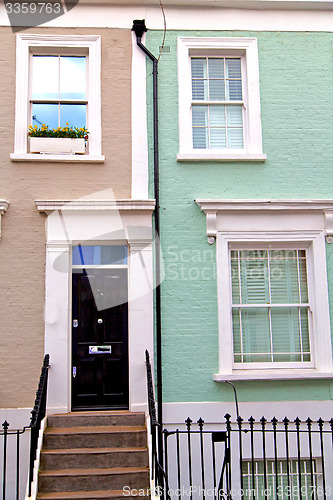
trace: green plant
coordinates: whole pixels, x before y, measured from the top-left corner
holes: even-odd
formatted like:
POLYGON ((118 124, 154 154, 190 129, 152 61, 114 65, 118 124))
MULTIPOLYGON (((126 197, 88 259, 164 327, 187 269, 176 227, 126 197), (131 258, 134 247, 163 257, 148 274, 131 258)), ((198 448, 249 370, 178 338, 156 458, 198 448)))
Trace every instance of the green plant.
POLYGON ((40 127, 30 125, 28 135, 30 137, 39 137, 62 138, 83 138, 88 139, 89 132, 85 127, 81 128, 71 126, 71 128, 67 122, 65 127, 60 127, 51 129, 46 125, 44 124, 40 127))

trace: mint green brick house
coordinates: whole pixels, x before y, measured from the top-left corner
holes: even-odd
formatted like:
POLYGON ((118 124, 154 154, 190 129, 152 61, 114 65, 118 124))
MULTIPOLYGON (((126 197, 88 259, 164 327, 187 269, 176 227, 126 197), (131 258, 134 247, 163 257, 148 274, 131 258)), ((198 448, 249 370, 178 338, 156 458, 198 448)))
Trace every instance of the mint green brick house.
MULTIPOLYGON (((272 11, 270 2, 245 2, 234 11, 222 2, 212 7, 206 2, 200 2, 200 8, 179 3, 178 9, 165 6, 167 28, 162 51, 163 32, 147 15, 145 45, 158 57, 159 97, 160 236, 165 276, 161 286, 163 411, 163 423, 169 428, 179 427, 189 415, 194 422, 201 417, 214 428, 230 413, 232 421, 237 421, 233 385, 237 395, 240 415, 244 418, 307 418, 332 418, 333 376, 331 319, 333 311, 333 225, 332 136, 333 34, 328 22, 333 16, 331 3, 291 2, 276 2, 272 11)), ((153 167, 151 62, 147 62, 148 141, 150 148, 150 174, 153 167)))
MULTIPOLYGON (((159 93, 160 217, 162 250, 165 275, 161 287, 162 329, 163 416, 165 425, 179 425, 188 416, 217 425, 227 411, 235 418, 234 392, 227 381, 233 383, 237 392, 240 414, 245 418, 267 416, 331 419, 332 413, 333 379, 331 320, 333 309, 333 235, 332 124, 333 59, 332 4, 315 2, 277 2, 243 2, 235 10, 222 1, 213 6, 203 0, 198 7, 179 2, 177 8, 165 7, 167 28, 164 46, 158 62, 159 93)), ((152 16, 146 15, 145 44, 156 57, 161 50, 163 31, 152 16)), ((151 65, 147 62, 148 141, 150 146, 150 167, 152 175, 152 104, 151 65)))

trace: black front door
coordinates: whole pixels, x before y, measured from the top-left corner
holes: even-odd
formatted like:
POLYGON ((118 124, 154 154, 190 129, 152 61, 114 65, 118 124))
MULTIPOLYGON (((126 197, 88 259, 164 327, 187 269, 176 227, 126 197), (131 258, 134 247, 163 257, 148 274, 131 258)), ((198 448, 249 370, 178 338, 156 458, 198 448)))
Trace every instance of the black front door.
POLYGON ((127 269, 105 269, 97 269, 73 270, 72 289, 72 384, 72 410, 99 408, 128 408, 128 316, 127 293, 127 269))

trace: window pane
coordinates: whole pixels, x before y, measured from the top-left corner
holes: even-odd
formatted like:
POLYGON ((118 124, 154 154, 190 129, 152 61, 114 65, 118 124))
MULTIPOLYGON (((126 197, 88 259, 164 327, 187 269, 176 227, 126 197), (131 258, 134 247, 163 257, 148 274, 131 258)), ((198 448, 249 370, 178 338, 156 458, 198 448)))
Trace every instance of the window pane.
POLYGON ((299 269, 300 283, 301 299, 301 303, 307 303, 308 301, 308 297, 307 276, 307 271, 306 264, 305 251, 298 251, 299 257, 299 269), (304 252, 304 254, 302 253, 300 252, 304 252))
POLYGON ((195 126, 207 126, 208 124, 208 107, 206 106, 193 106, 192 109, 192 125, 195 126))
POLYGON ((200 148, 204 149, 208 148, 209 143, 208 138, 208 128, 206 128, 208 123, 208 110, 207 106, 193 106, 192 111, 193 136, 193 148, 200 148))
POLYGON ((214 106, 209 106, 209 119, 210 125, 211 127, 218 126, 225 126, 225 106, 221 105, 223 106, 217 105, 219 106, 212 105, 214 106))
POLYGON ((73 247, 73 254, 72 261, 73 265, 123 265, 127 264, 127 246, 83 246, 79 245, 73 247))
POLYGON ((233 80, 227 80, 226 82, 227 98, 228 100, 233 101, 241 101, 242 99, 242 85, 241 81, 233 80))
POLYGON ((58 98, 59 72, 59 56, 33 56, 32 61, 32 99, 49 99, 58 98))
POLYGON ((297 250, 281 250, 279 251, 270 251, 270 271, 271 287, 272 303, 300 303, 299 290, 298 273, 297 250))
POLYGON ((241 68, 241 59, 226 59, 226 76, 227 100, 242 100, 242 91, 241 68))
POLYGON ((237 252, 233 251, 231 253, 231 267, 232 289, 232 300, 233 304, 240 304, 240 292, 239 273, 238 260, 237 256, 237 252))
POLYGON ((236 358, 236 356, 241 354, 242 350, 241 330, 240 329, 240 313, 239 309, 233 309, 232 313, 233 329, 233 346, 235 358, 234 357, 235 362, 239 361, 240 362, 242 361, 240 356, 236 358))
MULTIPOLYGON (((277 354, 282 353, 291 353, 287 356, 281 357, 274 357, 274 360, 279 361, 296 361, 294 354, 297 353, 301 353, 300 333, 299 316, 298 308, 272 308, 271 313, 273 348, 273 352, 277 354)), ((302 359, 296 359, 299 361, 302 359)))
POLYGON ((192 99, 195 100, 206 100, 207 98, 207 81, 205 80, 192 80, 192 99))
POLYGON ((208 100, 207 83, 207 62, 206 58, 192 58, 191 61, 192 83, 192 100, 208 100))
POLYGON ((76 57, 60 56, 60 97, 68 99, 86 99, 86 57, 76 57))
POLYGON ((209 78, 212 79, 218 79, 223 80, 224 78, 224 59, 222 58, 209 58, 208 60, 208 64, 209 78))
MULTIPOLYGON (((310 353, 310 349, 309 328, 308 308, 302 307, 301 306, 300 311, 301 326, 302 340, 302 347, 303 353, 310 353)), ((307 355, 305 360, 303 361, 310 361, 309 356, 311 355, 307 355)))
POLYGON ((199 127, 201 128, 193 128, 193 148, 196 149, 207 149, 208 143, 208 130, 207 128, 203 128, 199 127))
POLYGON ((258 362, 267 361, 271 361, 270 356, 264 355, 271 352, 270 341, 269 313, 267 308, 263 309, 243 309, 241 314, 242 324, 243 352, 249 354, 246 361, 258 362), (258 353, 258 356, 249 356, 251 355, 258 353))
POLYGON ((229 127, 228 132, 228 148, 235 149, 239 149, 243 148, 243 129, 241 128, 234 128, 230 129, 229 127))
POLYGON ((33 115, 32 126, 36 125, 39 127, 43 124, 48 125, 49 129, 58 128, 58 120, 59 104, 32 104, 32 117, 33 115))
POLYGON ((213 149, 218 149, 225 148, 226 146, 226 129, 224 128, 211 128, 210 131, 210 148, 213 149))
POLYGON ((209 83, 209 100, 214 101, 221 101, 225 100, 225 94, 224 81, 216 80, 210 80, 209 83))
POLYGON ((241 270, 241 282, 242 304, 265 304, 269 303, 269 289, 267 275, 268 277, 268 259, 262 254, 262 258, 256 259, 251 256, 251 252, 243 251, 241 253, 242 258, 240 262, 241 270))
POLYGON ((65 127, 67 122, 71 126, 77 127, 81 128, 86 126, 86 104, 60 104, 60 126, 65 127))
POLYGON ((201 78, 199 79, 207 78, 207 67, 206 58, 192 58, 191 60, 191 64, 192 78, 201 78))
POLYGON ((227 125, 230 126, 237 126, 242 127, 243 123, 242 116, 242 106, 226 106, 227 120, 227 125))
POLYGON ((241 79, 241 59, 239 58, 231 59, 233 58, 226 58, 225 63, 226 61, 226 78, 229 79, 241 79))

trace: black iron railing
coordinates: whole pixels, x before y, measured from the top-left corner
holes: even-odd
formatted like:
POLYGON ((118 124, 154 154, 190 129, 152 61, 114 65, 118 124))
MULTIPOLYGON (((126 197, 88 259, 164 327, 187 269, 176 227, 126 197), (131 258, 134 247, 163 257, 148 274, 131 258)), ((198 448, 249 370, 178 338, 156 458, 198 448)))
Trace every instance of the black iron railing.
POLYGON ((147 382, 148 402, 148 406, 150 421, 150 428, 149 430, 151 439, 150 454, 151 475, 151 479, 155 485, 157 494, 163 498, 165 497, 169 500, 168 487, 168 482, 167 477, 162 465, 159 461, 158 445, 159 439, 158 439, 161 429, 157 421, 154 391, 152 373, 149 352, 145 350, 146 364, 147 382))
POLYGON ((268 421, 263 417, 257 422, 251 416, 246 422, 239 416, 236 422, 231 422, 231 417, 227 413, 224 424, 207 427, 201 418, 194 424, 189 417, 185 422, 185 428, 164 431, 164 463, 169 497, 173 499, 203 499, 214 498, 214 500, 229 499, 259 500, 267 498, 277 500, 327 500, 333 493, 333 418, 327 423, 320 418, 314 422, 309 418, 304 422, 299 419, 278 421, 275 417, 268 421))
POLYGON ((45 355, 42 368, 34 406, 31 412, 31 420, 29 425, 19 429, 10 429, 7 420, 2 425, 3 429, 0 433, 3 438, 2 473, 2 500, 6 500, 9 489, 10 499, 20 500, 21 458, 21 437, 27 429, 30 429, 30 448, 29 471, 29 497, 31 494, 31 487, 33 479, 33 471, 38 442, 38 438, 41 422, 45 416, 46 412, 47 385, 49 362, 49 354, 45 355), (8 471, 8 460, 9 454, 11 457, 11 463, 15 462, 15 472, 12 470, 8 471), (10 472, 14 482, 8 487, 8 472, 10 472))
POLYGON ((37 391, 34 406, 31 412, 31 420, 30 424, 31 432, 30 451, 29 472, 29 496, 31 496, 31 490, 33 479, 34 462, 36 458, 36 454, 38 445, 38 439, 41 423, 46 414, 47 389, 49 362, 49 355, 46 353, 43 363, 37 391))

